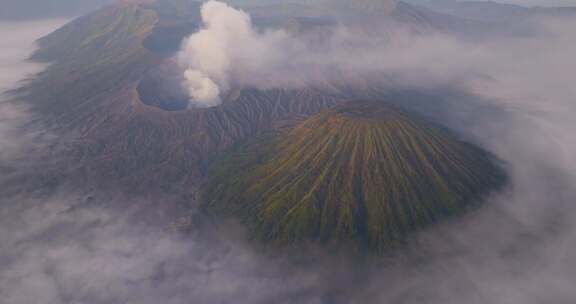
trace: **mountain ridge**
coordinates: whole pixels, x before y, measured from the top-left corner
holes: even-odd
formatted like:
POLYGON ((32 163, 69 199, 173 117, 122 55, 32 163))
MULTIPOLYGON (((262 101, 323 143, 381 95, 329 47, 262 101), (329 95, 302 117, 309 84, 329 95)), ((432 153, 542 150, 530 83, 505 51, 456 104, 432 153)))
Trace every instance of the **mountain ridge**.
MULTIPOLYGON (((109 6, 75 20, 49 35, 39 40, 39 49, 32 58, 51 63, 45 71, 21 90, 32 109, 51 130, 72 143, 65 144, 72 150, 69 154, 84 179, 106 182, 114 175, 135 191, 143 191, 161 186, 168 189, 187 184, 194 184, 201 180, 205 169, 212 156, 247 138, 272 129, 283 122, 313 115, 326 108, 348 100, 352 96, 342 88, 286 90, 278 89, 264 91, 246 88, 238 92, 235 97, 218 107, 207 109, 190 109, 168 112, 143 102, 138 87, 147 76, 157 70, 170 59, 164 52, 157 52, 144 42, 161 27, 173 28, 169 21, 173 10, 169 7, 160 8, 154 5, 126 2, 109 6)), ((174 19, 178 22, 188 22, 190 32, 200 23, 197 11, 193 10, 174 19)), ((184 38, 185 31, 174 37, 184 38)), ((276 22, 280 24, 284 21, 280 17, 276 22)))
POLYGON ((290 130, 241 147, 214 164, 203 187, 201 201, 207 213, 237 217, 247 225, 255 239, 283 244, 310 240, 328 242, 354 241, 375 251, 381 251, 396 243, 402 242, 405 237, 446 217, 461 213, 477 204, 490 192, 499 189, 505 184, 506 176, 499 161, 491 154, 461 140, 453 133, 397 108, 380 102, 355 101, 336 106, 311 117, 290 130))

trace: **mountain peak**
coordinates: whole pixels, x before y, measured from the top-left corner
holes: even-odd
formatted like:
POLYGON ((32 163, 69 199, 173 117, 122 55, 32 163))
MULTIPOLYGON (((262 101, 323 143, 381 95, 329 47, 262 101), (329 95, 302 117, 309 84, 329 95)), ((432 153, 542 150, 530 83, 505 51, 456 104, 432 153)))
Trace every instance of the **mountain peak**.
POLYGON ((506 175, 491 154, 477 147, 459 140, 454 134, 394 107, 372 102, 351 102, 322 112, 306 120, 286 133, 250 144, 232 153, 221 162, 214 165, 210 178, 203 191, 203 204, 209 212, 237 216, 249 226, 257 239, 286 243, 312 239, 326 242, 343 241, 355 241, 371 249, 379 251, 396 242, 401 241, 404 237, 445 217, 460 213, 476 203, 486 194, 503 185, 506 175))

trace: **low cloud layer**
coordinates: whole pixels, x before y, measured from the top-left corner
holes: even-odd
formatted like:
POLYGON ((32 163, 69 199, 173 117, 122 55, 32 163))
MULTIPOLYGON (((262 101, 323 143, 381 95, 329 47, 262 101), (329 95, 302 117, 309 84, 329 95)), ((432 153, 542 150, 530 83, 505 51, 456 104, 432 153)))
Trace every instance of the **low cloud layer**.
MULTIPOLYGON (((41 21, 23 22, 4 22, 0 21, 0 35, 2 38, 0 41, 0 92, 5 93, 6 90, 17 88, 18 82, 42 69, 42 64, 25 61, 31 54, 35 47, 35 40, 49 33, 58 26, 63 24, 63 20, 39 20, 41 21)), ((7 99, 5 95, 3 99, 7 99)))
POLYGON ((4 245, 0 254, 0 292, 4 303, 11 304, 35 303, 39 298, 44 303, 135 303, 150 304, 165 303, 170 304, 191 303, 225 303, 232 299, 237 303, 284 302, 275 298, 309 288, 309 283, 316 283, 312 274, 297 276, 303 280, 284 282, 288 269, 258 255, 240 242, 211 240, 204 240, 188 235, 181 235, 166 225, 136 220, 129 210, 112 206, 145 204, 146 202, 131 198, 89 197, 69 191, 64 191, 65 195, 16 197, 11 200, 2 200, 0 243, 4 245))
POLYGON ((12 157, 22 152, 21 148, 27 143, 30 143, 31 139, 28 135, 22 133, 19 129, 30 117, 27 108, 21 103, 8 101, 18 97, 12 91, 29 78, 43 69, 45 65, 26 61, 35 48, 35 40, 53 30, 64 23, 64 20, 41 20, 30 22, 0 22, 0 67, 0 162, 8 157, 12 157))
MULTIPOLYGON (((478 141, 505 161, 512 178, 512 187, 506 192, 495 196, 480 210, 421 234, 407 247, 379 260, 365 263, 315 252, 308 253, 305 259, 287 254, 268 255, 246 242, 235 226, 226 225, 207 235, 194 229, 183 234, 175 231, 172 221, 147 219, 143 214, 154 214, 172 198, 140 198, 115 195, 96 189, 86 193, 64 187, 40 189, 0 197, 0 296, 6 304, 50 303, 166 303, 171 304, 200 303, 330 303, 473 304, 498 303, 506 304, 575 303, 576 297, 572 283, 576 281, 576 223, 574 202, 576 198, 576 151, 575 88, 572 84, 576 49, 576 20, 538 20, 541 32, 534 36, 472 44, 444 36, 405 37, 397 48, 389 48, 378 57, 359 58, 354 65, 347 61, 342 67, 361 76, 372 75, 368 62, 381 62, 375 72, 394 71, 402 85, 413 82, 419 90, 450 84, 469 93, 435 114, 436 118, 478 141), (477 104, 497 109, 494 115, 478 111, 477 104)), ((272 70, 249 67, 242 83, 236 83, 237 64, 224 60, 215 52, 218 69, 201 68, 199 63, 188 66, 221 88, 257 83, 263 78, 270 79, 261 86, 267 87, 278 83, 296 85, 301 79, 259 73, 272 70)), ((4 132, 2 151, 10 144, 25 150, 31 143, 4 132)), ((247 31, 242 37, 251 39, 263 35, 271 40, 290 39, 280 33, 264 34, 247 31)), ((196 227, 194 209, 182 215, 182 226, 196 227)), ((0 120, 0 128, 17 130, 23 120, 0 120)), ((334 63, 337 56, 330 53, 319 62, 334 63)), ((317 74, 305 80, 315 83, 317 74)))

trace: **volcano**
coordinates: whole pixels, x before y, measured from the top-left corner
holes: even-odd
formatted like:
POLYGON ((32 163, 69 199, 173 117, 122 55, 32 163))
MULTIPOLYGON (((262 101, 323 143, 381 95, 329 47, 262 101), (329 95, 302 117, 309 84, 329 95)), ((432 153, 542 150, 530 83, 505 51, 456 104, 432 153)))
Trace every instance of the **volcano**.
MULTIPOLYGON (((239 216, 259 239, 288 242, 312 239, 324 241, 352 240, 379 250, 440 219, 463 211, 503 184, 504 174, 497 161, 486 151, 460 140, 455 134, 394 106, 357 100, 394 100, 392 92, 372 81, 362 85, 326 83, 322 86, 261 89, 250 87, 233 88, 222 97, 222 104, 208 108, 189 107, 186 96, 173 86, 180 84, 181 71, 174 71, 174 55, 183 39, 200 26, 198 2, 187 0, 160 0, 156 1, 124 1, 80 18, 38 41, 39 48, 32 59, 52 63, 20 91, 39 121, 57 135, 59 147, 65 150, 64 164, 46 174, 51 181, 63 177, 82 186, 120 190, 124 193, 151 196, 166 194, 182 197, 186 206, 197 207, 197 197, 201 197, 201 206, 209 213, 239 216)), ((322 7, 290 6, 280 10, 272 5, 247 8, 259 27, 284 27, 288 19, 297 23, 299 31, 324 33, 325 28, 342 16, 322 7)), ((447 25, 425 11, 400 3, 390 17, 424 33, 431 29, 440 30, 447 25)), ((353 26, 358 19, 345 19, 353 26)))
POLYGON ((310 239, 324 241, 356 241, 363 246, 379 250, 404 239, 409 233, 425 227, 443 218, 463 212, 473 206, 491 191, 500 188, 505 182, 506 176, 498 161, 490 154, 475 146, 461 140, 453 133, 395 107, 376 102, 350 102, 325 111, 306 120, 290 130, 241 146, 215 164, 203 192, 204 208, 212 213, 237 216, 250 226, 254 236, 258 239, 289 243, 310 239))
MULTIPOLYGON (((159 187, 169 189, 176 187, 193 188, 204 178, 205 168, 213 160, 213 156, 248 138, 270 130, 280 123, 313 115, 326 108, 343 102, 358 94, 344 88, 302 88, 295 90, 280 88, 263 91, 247 87, 228 95, 219 107, 202 109, 188 108, 186 96, 171 88, 180 83, 171 68, 174 54, 178 49, 182 40, 201 25, 199 13, 201 3, 190 0, 159 0, 155 1, 127 1, 109 6, 77 19, 38 41, 39 49, 33 56, 34 60, 51 63, 47 69, 22 90, 26 100, 42 122, 62 139, 70 149, 71 163, 77 164, 74 174, 82 175, 75 180, 87 180, 91 183, 120 184, 135 192, 153 191, 159 187)), ((288 11, 269 6, 246 8, 254 17, 254 23, 260 26, 282 27, 288 19, 297 21, 307 31, 314 31, 334 22, 332 12, 317 8, 311 10, 300 6, 288 11)), ((424 18, 410 10, 399 10, 396 14, 419 28, 443 27, 433 22, 434 18, 424 18)), ((359 95, 374 95, 376 90, 367 90, 359 95)))

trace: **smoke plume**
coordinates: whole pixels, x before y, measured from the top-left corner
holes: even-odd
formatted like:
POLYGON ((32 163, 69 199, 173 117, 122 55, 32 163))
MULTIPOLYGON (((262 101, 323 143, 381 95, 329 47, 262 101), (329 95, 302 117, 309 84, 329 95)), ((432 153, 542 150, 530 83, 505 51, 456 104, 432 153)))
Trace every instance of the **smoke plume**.
POLYGON ((208 1, 202 6, 201 15, 204 27, 186 40, 179 56, 181 64, 186 68, 185 77, 186 81, 185 85, 189 90, 193 102, 206 106, 215 105, 219 103, 220 94, 234 86, 243 86, 243 75, 263 72, 282 59, 274 57, 285 53, 281 51, 281 46, 286 46, 289 41, 287 34, 282 31, 269 31, 261 33, 254 29, 249 15, 243 11, 235 9, 224 3, 216 1, 208 1))

